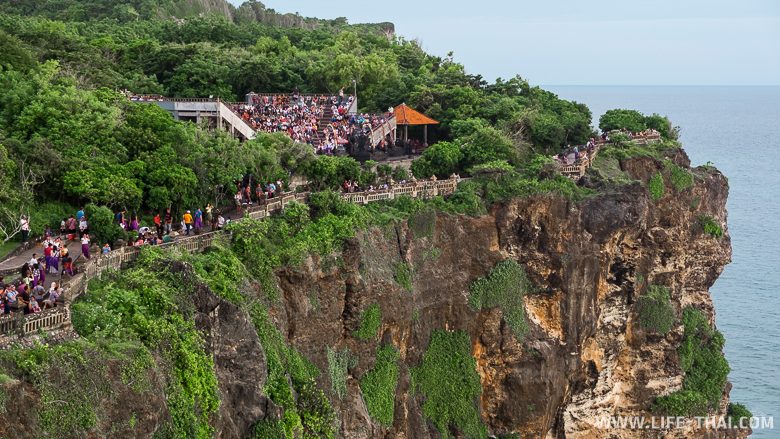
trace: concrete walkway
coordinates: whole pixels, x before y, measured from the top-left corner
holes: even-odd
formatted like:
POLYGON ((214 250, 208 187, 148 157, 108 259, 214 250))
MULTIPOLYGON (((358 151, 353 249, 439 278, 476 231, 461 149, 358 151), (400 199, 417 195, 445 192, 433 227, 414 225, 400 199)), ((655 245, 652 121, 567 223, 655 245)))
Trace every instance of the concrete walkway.
MULTIPOLYGON (((40 244, 35 244, 29 249, 14 257, 7 259, 0 264, 0 271, 11 270, 17 270, 32 258, 32 253, 37 253, 39 258, 43 256, 43 246, 40 244)), ((77 258, 81 257, 81 242, 77 240, 75 241, 71 241, 66 244, 69 253, 75 263, 77 258)), ((47 273, 46 280, 49 281, 49 276, 54 277, 59 277, 55 274, 47 273)), ((60 269, 62 268, 62 264, 60 264, 60 269)))

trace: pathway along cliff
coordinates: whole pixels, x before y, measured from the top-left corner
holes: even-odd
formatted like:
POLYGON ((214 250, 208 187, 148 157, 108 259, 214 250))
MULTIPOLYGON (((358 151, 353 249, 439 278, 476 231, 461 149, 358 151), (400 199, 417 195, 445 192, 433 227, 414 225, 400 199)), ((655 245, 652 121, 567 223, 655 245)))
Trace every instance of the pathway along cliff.
MULTIPOLYGON (((726 226, 727 179, 715 169, 693 168, 690 185, 675 185, 674 173, 690 165, 681 149, 666 162, 647 157, 621 159, 619 169, 636 183, 601 187, 598 194, 577 203, 552 194, 515 199, 494 205, 488 214, 479 217, 423 212, 396 226, 361 231, 332 257, 309 256, 301 264, 276 270, 279 298, 269 304, 268 314, 285 342, 318 368, 317 386, 324 390, 337 415, 335 436, 347 438, 530 437, 568 438, 745 437, 748 430, 700 430, 692 420, 675 430, 600 429, 598 423, 604 416, 657 416, 679 410, 725 416, 729 387, 722 370, 709 370, 711 358, 722 367, 718 334, 713 332, 714 311, 708 291, 732 256, 726 226), (648 185, 660 175, 668 184, 651 196, 648 185), (685 398, 657 398, 683 391, 685 398)), ((278 348, 261 343, 246 309, 215 296, 205 284, 192 286, 193 317, 217 369, 220 405, 210 421, 217 437, 264 437, 257 425, 276 425, 286 421, 284 404, 267 397, 271 379, 269 364, 278 348)), ((152 380, 152 396, 138 397, 116 376, 107 383, 122 389, 109 401, 99 401, 100 422, 105 436, 150 438, 169 420, 160 380, 152 380)), ((4 384, 6 411, 14 421, 0 428, 0 433, 17 437, 40 437, 42 427, 23 414, 22 407, 41 407, 41 397, 25 379, 4 384)), ((244 283, 245 297, 265 298, 259 283, 244 283)), ((171 272, 192 272, 189 264, 172 261, 171 272)))

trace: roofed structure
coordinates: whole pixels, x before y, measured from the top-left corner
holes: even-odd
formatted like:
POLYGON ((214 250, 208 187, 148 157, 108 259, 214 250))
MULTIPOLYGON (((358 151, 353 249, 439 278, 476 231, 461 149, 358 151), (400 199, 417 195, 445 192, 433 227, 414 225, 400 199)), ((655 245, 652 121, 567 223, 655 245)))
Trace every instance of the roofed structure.
POLYGON ((398 125, 409 125, 413 126, 420 125, 432 125, 439 124, 439 122, 411 108, 404 103, 395 107, 394 114, 398 125))

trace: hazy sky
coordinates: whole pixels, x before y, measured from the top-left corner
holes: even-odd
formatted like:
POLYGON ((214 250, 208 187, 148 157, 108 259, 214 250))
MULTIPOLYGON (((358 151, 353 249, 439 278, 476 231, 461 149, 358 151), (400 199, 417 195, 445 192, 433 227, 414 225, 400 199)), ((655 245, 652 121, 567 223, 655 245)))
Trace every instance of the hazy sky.
MULTIPOLYGON (((453 50, 456 60, 465 65, 469 73, 480 73, 490 81, 498 77, 509 78, 518 73, 534 84, 569 85, 780 85, 780 0, 548 0, 538 1, 516 0, 447 1, 397 0, 364 1, 344 0, 262 0, 269 8, 323 18, 347 17, 351 23, 389 21, 396 24, 396 33, 410 39, 419 39, 426 50, 439 56, 453 50)), ((239 5, 243 0, 229 0, 239 5)))

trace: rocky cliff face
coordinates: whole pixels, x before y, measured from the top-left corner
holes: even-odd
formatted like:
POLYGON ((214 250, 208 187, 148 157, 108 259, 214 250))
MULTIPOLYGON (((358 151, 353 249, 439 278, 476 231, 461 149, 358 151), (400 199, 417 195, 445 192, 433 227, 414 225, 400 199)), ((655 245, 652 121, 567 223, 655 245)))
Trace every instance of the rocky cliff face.
MULTIPOLYGON (((699 169, 693 187, 651 202, 646 187, 638 183, 616 188, 576 204, 561 198, 543 196, 516 200, 495 206, 489 215, 477 218, 436 214, 428 237, 405 225, 391 229, 366 231, 347 244, 339 265, 312 259, 302 266, 279 272, 284 302, 273 315, 288 340, 323 370, 327 370, 326 347, 351 350, 359 360, 349 371, 346 398, 331 397, 340 414, 342 435, 351 438, 402 438, 441 437, 421 413, 422 398, 410 391, 410 367, 419 365, 434 329, 467 331, 483 389, 479 403, 482 420, 493 434, 519 432, 539 437, 644 437, 642 431, 597 429, 598 416, 623 415, 649 415, 653 399, 682 388, 683 374, 677 351, 683 332, 679 317, 686 306, 697 307, 714 322, 714 310, 708 290, 732 256, 727 232, 719 239, 704 234, 698 219, 706 214, 725 227, 728 183, 719 172, 699 169), (386 428, 373 423, 361 398, 358 381, 373 364, 375 345, 352 337, 359 324, 360 311, 377 302, 382 310, 381 340, 399 349, 402 365, 396 394, 393 426, 386 428), (469 286, 499 262, 510 258, 523 266, 538 290, 523 299, 531 330, 519 343, 497 308, 475 311, 468 303, 469 286), (677 319, 672 330, 663 336, 641 328, 634 305, 647 284, 668 286, 677 319), (412 292, 408 291, 393 278, 399 263, 412 267, 412 292)), ((645 181, 664 167, 652 158, 625 160, 622 168, 634 178, 645 181)), ((689 424, 668 434, 675 437, 704 436, 689 424)), ((685 168, 690 164, 682 152, 674 159, 685 168)), ((329 390, 329 376, 323 373, 320 385, 329 390)), ((725 414, 726 393, 719 411, 725 414)))
MULTIPOLYGON (((311 257, 299 266, 276 271, 282 298, 270 308, 270 316, 287 341, 321 370, 318 380, 336 410, 341 438, 436 438, 444 436, 423 413, 424 397, 412 388, 411 369, 421 364, 435 330, 466 332, 481 391, 477 404, 481 421, 493 436, 520 432, 520 437, 573 438, 744 437, 747 431, 700 431, 690 422, 678 429, 662 431, 599 429, 598 419, 603 416, 651 416, 654 399, 682 388, 684 375, 678 351, 683 335, 682 310, 690 306, 702 311, 714 326, 714 310, 708 291, 732 256, 726 223, 727 179, 716 170, 696 169, 693 185, 681 191, 667 190, 662 198, 652 201, 645 183, 666 166, 652 158, 636 158, 622 161, 621 170, 640 182, 628 185, 601 188, 596 195, 577 203, 556 196, 525 197, 494 206, 489 214, 478 218, 430 213, 417 215, 407 223, 359 232, 340 253, 327 258, 311 257), (528 330, 518 338, 501 307, 475 309, 469 302, 471 284, 508 259, 522 266, 534 287, 521 301, 528 330), (388 427, 371 418, 359 382, 375 365, 378 344, 390 344, 400 353, 398 382, 393 396, 393 419, 388 427), (638 323, 637 302, 651 284, 669 288, 675 320, 671 330, 662 335, 638 323), (349 364, 344 394, 339 398, 332 389, 327 351, 350 352, 355 360, 349 364), (355 336, 363 311, 377 303, 382 312, 377 338, 365 341, 355 336), (725 230, 721 239, 705 234, 699 218, 709 216, 725 230)), ((221 404, 212 421, 217 438, 250 437, 256 420, 282 418, 282 410, 264 395, 268 367, 264 348, 246 311, 212 294, 205 285, 195 284, 192 296, 192 315, 215 362, 221 404)), ((132 391, 116 372, 106 374, 111 397, 101 397, 99 433, 117 437, 150 437, 168 420, 162 383, 155 373, 145 394, 132 391), (132 425, 123 424, 128 409, 139 415, 132 425)), ((41 406, 40 397, 29 384, 14 380, 1 386, 6 396, 6 414, 12 419, 26 419, 20 408, 41 406)), ((174 261, 171 270, 190 279, 192 268, 174 261)), ((13 431, 27 437, 40 436, 37 424, 13 431)), ((682 151, 672 159, 685 170, 690 164, 682 151)), ((716 414, 725 414, 728 398, 728 384, 716 414)), ((259 287, 246 286, 247 290, 263 297, 259 287)), ((454 427, 448 437, 465 437, 454 427)))

